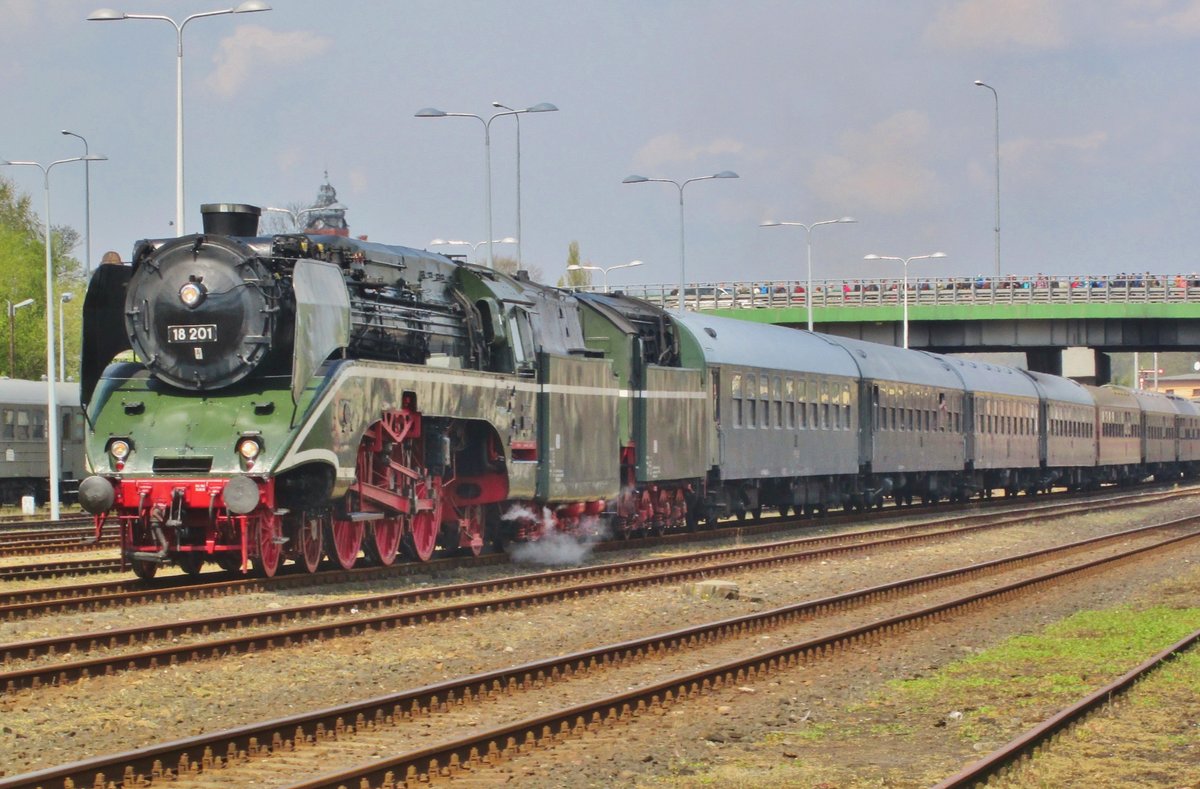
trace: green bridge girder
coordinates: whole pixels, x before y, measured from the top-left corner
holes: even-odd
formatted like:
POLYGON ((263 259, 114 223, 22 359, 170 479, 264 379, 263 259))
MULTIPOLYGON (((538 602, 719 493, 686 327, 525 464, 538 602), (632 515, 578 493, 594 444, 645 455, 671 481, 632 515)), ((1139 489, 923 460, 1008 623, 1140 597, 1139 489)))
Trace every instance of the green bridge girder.
MULTIPOLYGON (((971 320, 978 321, 1043 320, 1168 320, 1179 319, 1200 320, 1200 303, 1161 303, 1098 302, 1094 303, 1059 304, 962 303, 951 305, 909 305, 909 323, 971 320)), ((814 325, 844 323, 901 323, 903 311, 902 305, 814 307, 814 325)), ((701 309, 721 316, 776 325, 805 326, 807 321, 807 310, 802 306, 780 307, 758 307, 701 309)))

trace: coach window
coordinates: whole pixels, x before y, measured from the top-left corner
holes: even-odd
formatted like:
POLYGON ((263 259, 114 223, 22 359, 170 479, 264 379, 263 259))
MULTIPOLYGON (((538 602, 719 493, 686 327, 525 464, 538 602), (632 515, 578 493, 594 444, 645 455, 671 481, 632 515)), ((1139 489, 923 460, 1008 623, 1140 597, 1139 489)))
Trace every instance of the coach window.
POLYGON ((3 409, 3 421, 2 434, 4 439, 12 441, 15 437, 15 414, 13 410, 9 409, 3 409))
POLYGON ((773 389, 772 393, 775 409, 774 426, 778 429, 784 427, 783 421, 782 390, 782 382, 779 376, 773 377, 773 389))
POLYGON ((788 378, 785 383, 785 389, 784 393, 786 416, 786 427, 789 429, 795 429, 795 402, 796 392, 794 379, 788 378))
POLYGON ((731 396, 733 411, 734 428, 740 428, 743 423, 743 419, 742 378, 740 374, 733 374, 730 379, 731 383, 731 396))
POLYGON ((30 440, 30 415, 28 411, 24 410, 20 410, 16 412, 16 428, 14 438, 16 440, 30 440))
POLYGON ((770 397, 770 377, 764 374, 760 376, 759 383, 759 394, 761 401, 761 427, 766 428, 771 428, 770 397))
POLYGON ((756 398, 757 392, 757 382, 754 375, 748 374, 745 379, 745 384, 744 393, 747 406, 746 419, 745 425, 749 428, 755 428, 757 424, 757 402, 756 398))

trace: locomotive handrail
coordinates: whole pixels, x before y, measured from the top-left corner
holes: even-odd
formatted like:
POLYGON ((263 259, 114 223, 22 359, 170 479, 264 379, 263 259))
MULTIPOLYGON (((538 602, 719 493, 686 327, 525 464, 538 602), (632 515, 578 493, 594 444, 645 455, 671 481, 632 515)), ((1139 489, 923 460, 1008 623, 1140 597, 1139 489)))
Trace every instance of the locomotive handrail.
MULTIPOLYGON (((1065 305, 1108 303, 1154 304, 1175 303, 1200 304, 1200 274, 1148 274, 1106 275, 1050 275, 993 277, 926 277, 909 279, 906 299, 911 306, 1058 304, 1065 305)), ((781 280, 719 281, 698 282, 685 285, 685 305, 693 310, 755 308, 804 308, 807 304, 804 280, 789 279, 781 280)), ((813 308, 900 306, 902 282, 897 278, 815 280, 812 284, 813 308)), ((613 289, 670 309, 678 306, 678 286, 666 284, 624 285, 613 289)), ((601 288, 586 286, 578 290, 597 291, 601 288)))

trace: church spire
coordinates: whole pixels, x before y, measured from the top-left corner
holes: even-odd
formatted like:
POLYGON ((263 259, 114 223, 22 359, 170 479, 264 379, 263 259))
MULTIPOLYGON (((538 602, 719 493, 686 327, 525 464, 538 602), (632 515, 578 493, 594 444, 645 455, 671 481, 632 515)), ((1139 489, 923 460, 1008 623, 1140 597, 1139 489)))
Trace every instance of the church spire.
POLYGON ((345 218, 347 208, 338 202, 336 191, 329 181, 328 170, 324 172, 325 182, 319 187, 317 197, 310 210, 305 213, 308 218, 305 233, 315 234, 345 236, 349 236, 349 228, 345 218))

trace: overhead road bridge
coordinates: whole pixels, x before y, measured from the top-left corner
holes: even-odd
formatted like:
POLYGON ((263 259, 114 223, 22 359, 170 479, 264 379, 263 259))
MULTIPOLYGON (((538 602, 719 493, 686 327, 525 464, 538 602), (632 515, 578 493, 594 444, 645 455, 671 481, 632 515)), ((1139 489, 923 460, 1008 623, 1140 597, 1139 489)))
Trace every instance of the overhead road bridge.
MULTIPOLYGON (((1093 352, 1094 368, 1088 377, 1102 384, 1110 379, 1109 353, 1144 351, 1200 351, 1200 278, 1196 275, 1151 275, 912 279, 905 292, 897 279, 813 281, 812 304, 816 331, 886 344, 902 345, 904 300, 908 303, 909 347, 944 353, 1024 351, 1030 369, 1063 375, 1062 352, 1068 348, 1087 348, 1093 352)), ((800 328, 807 325, 807 305, 804 281, 710 282, 685 286, 686 309, 712 311, 729 317, 800 328)), ((678 286, 627 286, 623 291, 671 309, 679 308, 678 286)))

